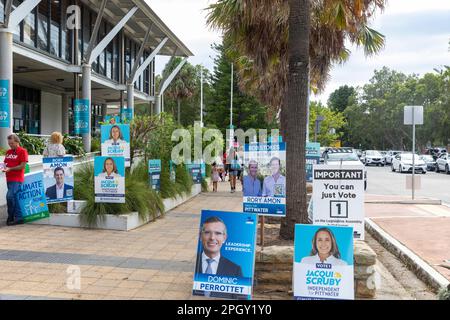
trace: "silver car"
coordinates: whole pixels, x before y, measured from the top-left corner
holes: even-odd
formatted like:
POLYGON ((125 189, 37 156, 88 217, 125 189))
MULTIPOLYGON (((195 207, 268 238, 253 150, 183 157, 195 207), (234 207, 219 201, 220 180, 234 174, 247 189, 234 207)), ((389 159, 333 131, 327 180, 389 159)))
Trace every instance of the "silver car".
MULTIPOLYGON (((399 173, 408 172, 412 173, 413 167, 413 157, 412 153, 403 153, 395 156, 392 162, 391 169, 393 172, 398 171, 399 173)), ((414 155, 414 166, 415 172, 420 172, 425 175, 427 171, 427 165, 418 155, 414 155)))
POLYGON ((443 171, 447 174, 450 174, 450 157, 448 153, 442 153, 440 157, 436 160, 436 172, 440 172, 443 171))

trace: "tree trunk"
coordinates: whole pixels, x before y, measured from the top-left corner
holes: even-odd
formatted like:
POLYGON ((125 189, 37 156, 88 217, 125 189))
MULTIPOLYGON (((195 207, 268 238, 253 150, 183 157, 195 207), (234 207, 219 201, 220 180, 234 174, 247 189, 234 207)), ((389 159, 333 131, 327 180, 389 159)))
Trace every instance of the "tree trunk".
POLYGON ((177 117, 178 121, 178 124, 180 124, 180 104, 181 102, 179 98, 177 100, 178 109, 178 113, 177 117))
POLYGON ((283 130, 285 137, 287 153, 287 174, 286 199, 287 211, 286 218, 282 220, 280 235, 282 239, 294 239, 294 228, 296 223, 308 223, 308 219, 306 197, 306 163, 305 156, 308 94, 309 54, 310 12, 310 7, 309 0, 289 0, 290 11, 289 18, 289 56, 288 89, 284 103, 281 123, 286 126, 283 130))

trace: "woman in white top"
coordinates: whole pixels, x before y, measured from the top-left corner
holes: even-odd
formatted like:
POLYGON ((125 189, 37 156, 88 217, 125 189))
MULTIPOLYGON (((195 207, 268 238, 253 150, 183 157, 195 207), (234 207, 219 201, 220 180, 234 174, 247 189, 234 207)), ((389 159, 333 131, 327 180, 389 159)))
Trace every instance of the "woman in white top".
POLYGON ((113 159, 109 157, 105 159, 103 167, 103 171, 97 177, 101 178, 102 179, 112 179, 116 177, 121 177, 121 176, 118 172, 117 166, 113 159))
POLYGON ((309 257, 304 257, 301 261, 301 263, 310 264, 322 263, 326 264, 330 264, 335 266, 344 265, 348 265, 344 260, 340 259, 341 257, 337 243, 335 237, 332 232, 329 228, 319 228, 316 232, 312 241, 312 249, 309 257))
POLYGON ((43 153, 43 157, 64 157, 66 152, 65 148, 62 143, 63 143, 63 137, 61 133, 59 132, 53 132, 51 135, 48 143, 44 149, 43 153))
POLYGON ((109 139, 104 142, 105 144, 112 145, 117 145, 125 143, 127 143, 127 141, 123 140, 123 136, 120 127, 117 125, 113 125, 110 130, 109 139))

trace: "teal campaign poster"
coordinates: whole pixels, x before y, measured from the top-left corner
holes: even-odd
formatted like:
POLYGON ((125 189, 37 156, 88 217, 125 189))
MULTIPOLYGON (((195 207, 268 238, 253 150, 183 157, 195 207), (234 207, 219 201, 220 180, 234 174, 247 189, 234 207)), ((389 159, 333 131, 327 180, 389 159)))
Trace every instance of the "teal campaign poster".
POLYGON ((47 203, 51 203, 66 202, 73 199, 74 186, 73 165, 73 157, 52 157, 48 158, 43 158, 44 181, 45 193, 47 199, 47 203))
POLYGON ((353 227, 341 227, 314 225, 308 225, 296 224, 295 229, 294 252, 294 274, 293 279, 294 297, 298 300, 348 299, 349 300, 354 299, 354 273, 353 250, 353 227))
POLYGON ((49 212, 47 204, 45 192, 44 193, 43 172, 38 172, 36 173, 31 173, 25 175, 24 183, 20 187, 20 189, 17 195, 19 203, 20 208, 25 222, 29 222, 49 217, 49 212))
POLYGON ((202 179, 201 164, 186 164, 186 167, 188 171, 192 178, 194 184, 201 184, 202 179))
POLYGON ((256 213, 260 215, 275 216, 285 216, 286 212, 286 143, 270 143, 266 144, 256 143, 246 144, 244 148, 244 166, 243 189, 243 212, 249 212, 256 213))
POLYGON ((0 128, 9 128, 10 126, 11 117, 10 112, 10 86, 9 88, 10 83, 9 80, 0 80, 0 128))
POLYGON ((257 227, 257 215, 252 213, 217 211, 202 210, 200 222, 198 245, 193 287, 193 295, 220 298, 246 300, 251 299, 254 274, 257 227))
POLYGON ((306 178, 307 182, 312 182, 313 180, 313 165, 316 164, 320 164, 320 143, 315 143, 307 142, 306 145, 306 178))
POLYGON ((90 114, 89 109, 90 101, 86 99, 75 99, 74 102, 74 117, 75 121, 74 128, 75 134, 88 134, 89 132, 89 126, 90 114))
POLYGON ((121 122, 125 124, 128 123, 130 123, 132 120, 134 115, 134 111, 133 108, 127 107, 128 108, 123 108, 121 111, 121 122))
POLYGON ((94 163, 95 203, 125 203, 125 159, 122 157, 102 157, 95 157, 94 163))
POLYGON ((114 125, 101 125, 101 156, 124 157, 125 159, 125 166, 128 167, 130 166, 130 125, 126 124, 118 124, 114 125))
POLYGON ((116 124, 120 124, 121 122, 120 116, 114 115, 106 115, 104 118, 104 123, 110 124, 112 125, 116 124))
POLYGON ((149 170, 149 175, 150 185, 152 189, 159 192, 160 190, 160 186, 161 166, 161 160, 159 159, 150 159, 149 162, 148 166, 149 170))

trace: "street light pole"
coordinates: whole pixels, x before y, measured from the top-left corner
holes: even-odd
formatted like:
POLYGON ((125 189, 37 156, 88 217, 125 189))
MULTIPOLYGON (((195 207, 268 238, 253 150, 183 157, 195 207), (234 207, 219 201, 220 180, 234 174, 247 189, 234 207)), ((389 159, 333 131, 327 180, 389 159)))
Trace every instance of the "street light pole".
POLYGON ((200 87, 201 91, 200 104, 200 124, 202 128, 203 126, 203 68, 204 67, 200 66, 201 70, 201 83, 200 87))
POLYGON ((231 79, 230 98, 230 133, 231 131, 230 138, 230 148, 233 142, 234 133, 233 126, 233 84, 234 70, 234 66, 232 62, 231 65, 231 79))

